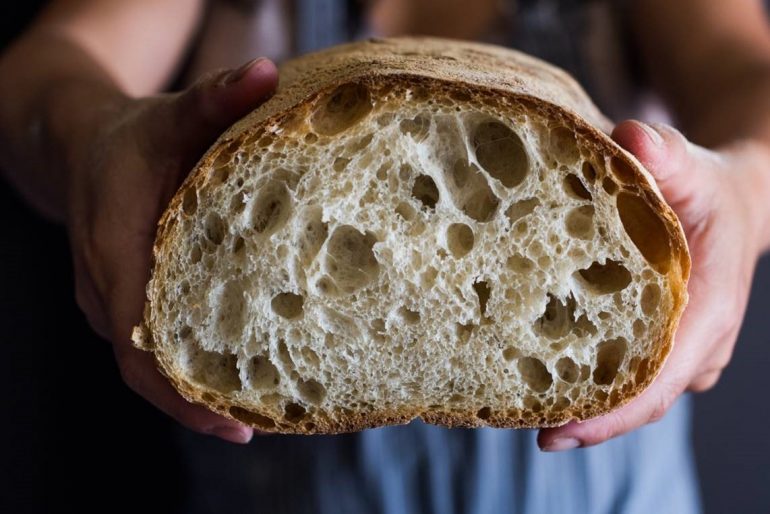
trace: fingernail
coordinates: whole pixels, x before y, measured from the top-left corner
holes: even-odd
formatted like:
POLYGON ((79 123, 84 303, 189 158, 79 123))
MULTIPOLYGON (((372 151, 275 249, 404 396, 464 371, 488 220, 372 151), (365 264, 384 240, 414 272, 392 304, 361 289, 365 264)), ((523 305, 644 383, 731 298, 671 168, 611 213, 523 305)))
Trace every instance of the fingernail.
POLYGON ((255 65, 261 61, 266 60, 262 57, 256 58, 250 61, 238 68, 228 73, 223 81, 225 85, 230 85, 236 83, 242 79, 255 65))
POLYGON ((577 448, 581 446, 580 441, 574 438, 567 437, 565 438, 559 438, 555 439, 548 445, 543 447, 542 450, 546 452, 557 452, 569 450, 577 448))
POLYGON ((637 122, 640 127, 644 131, 651 143, 655 146, 660 146, 664 143, 660 133, 651 126, 645 123, 641 122, 637 122))
POLYGON ((252 436, 250 431, 229 426, 220 426, 211 429, 210 433, 220 438, 234 443, 245 444, 251 440, 252 436))

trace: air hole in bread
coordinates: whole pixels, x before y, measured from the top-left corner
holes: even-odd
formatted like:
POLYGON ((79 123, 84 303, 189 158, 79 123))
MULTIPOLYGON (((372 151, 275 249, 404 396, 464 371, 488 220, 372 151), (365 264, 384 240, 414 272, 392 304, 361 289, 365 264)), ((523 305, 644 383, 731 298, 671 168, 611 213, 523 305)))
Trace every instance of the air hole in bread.
POLYGON ((307 171, 304 167, 298 165, 296 170, 291 170, 283 167, 275 169, 270 175, 271 180, 276 182, 285 184, 286 187, 291 190, 295 190, 301 178, 307 171))
POLYGON ((288 319, 295 319, 301 316, 303 311, 303 306, 304 300, 303 296, 293 293, 285 292, 276 295, 271 301, 271 308, 274 313, 283 318, 288 319))
POLYGON ((281 182, 272 180, 265 184, 259 192, 255 202, 252 217, 252 226, 257 233, 267 236, 271 235, 283 226, 289 217, 290 213, 290 198, 289 193, 285 184, 281 182))
POLYGON ((345 84, 337 88, 321 101, 319 106, 311 117, 311 125, 316 133, 328 136, 335 135, 352 127, 364 119, 372 109, 372 102, 368 88, 362 84, 345 84))
POLYGON ((318 141, 318 137, 315 133, 311 132, 308 132, 305 136, 303 141, 307 144, 313 144, 317 142, 318 141))
POLYGON ((232 406, 228 411, 230 416, 239 421, 243 422, 244 424, 258 428, 267 429, 271 429, 275 427, 275 423, 271 418, 254 412, 249 411, 240 407, 232 406))
POLYGON ((556 400, 553 406, 553 410, 556 412, 562 411, 568 408, 572 404, 569 398, 563 396, 559 396, 556 400))
POLYGON ((234 340, 240 337, 243 329, 246 313, 246 303, 244 293, 244 284, 238 280, 231 280, 218 288, 215 292, 214 297, 213 312, 215 316, 215 324, 217 332, 220 336, 226 340, 234 340))
POLYGON ((328 276, 324 276, 315 282, 315 286, 316 290, 322 295, 331 296, 335 296, 339 294, 339 290, 333 282, 328 276))
POLYGON ((420 314, 418 311, 414 311, 402 306, 397 311, 399 317, 402 322, 408 325, 419 323, 420 319, 420 314))
POLYGON ((231 250, 232 250, 232 253, 236 254, 240 253, 243 249, 245 245, 245 241, 243 237, 238 236, 234 239, 231 250))
POLYGON ((335 172, 340 173, 345 170, 347 166, 350 162, 350 159, 341 157, 337 157, 333 163, 332 168, 335 172))
POLYGON ((188 325, 184 324, 180 329, 178 333, 178 339, 181 340, 185 340, 189 339, 192 335, 192 328, 188 325))
POLYGON ((415 209, 409 204, 405 202, 400 202, 395 209, 396 213, 400 215, 405 221, 411 221, 415 218, 417 213, 415 209))
POLYGON ((621 220, 626 232, 636 247, 655 270, 662 274, 668 273, 671 256, 671 248, 668 234, 665 224, 644 199, 634 194, 622 192, 617 196, 617 207, 621 220))
POLYGON ((640 301, 643 314, 650 316, 654 314, 660 302, 661 292, 660 287, 656 284, 647 284, 642 292, 640 301))
POLYGON ((363 136, 348 144, 346 148, 348 155, 353 155, 363 150, 369 146, 373 140, 374 134, 370 133, 363 136))
POLYGON ((470 164, 465 160, 461 159, 456 161, 452 167, 448 176, 450 180, 450 186, 453 192, 455 205, 464 213, 471 218, 480 222, 486 222, 493 218, 499 204, 499 200, 492 191, 485 177, 475 165, 470 164))
POLYGON ((564 178, 564 188, 567 193, 574 198, 585 200, 591 200, 592 196, 581 180, 577 175, 570 173, 564 178))
POLYGON ((432 287, 435 283, 436 279, 438 275, 438 271, 435 267, 431 266, 427 266, 420 276, 420 283, 423 288, 427 289, 432 287))
MULTIPOLYGON (((227 181, 230 175, 230 170, 228 166, 224 165, 217 167, 216 163, 215 166, 211 173, 210 184, 215 186, 223 184, 227 181)), ((228 152, 223 152, 223 154, 227 154, 228 156, 231 154, 228 152)), ((226 157, 229 161, 230 157, 227 157, 226 157)))
POLYGON ((505 214, 511 225, 520 219, 528 215, 534 211, 536 207, 540 205, 540 201, 537 197, 527 199, 518 201, 514 203, 506 209, 505 214))
POLYGON ((503 358, 507 361, 512 361, 517 358, 521 357, 521 353, 519 349, 511 346, 504 349, 502 353, 503 358))
POLYGON ((225 223, 217 213, 212 212, 207 215, 205 220, 204 229, 205 236, 212 244, 217 245, 221 244, 223 242, 225 235, 227 229, 225 223))
POLYGON ((650 360, 647 358, 643 358, 640 362, 636 371, 634 379, 636 385, 640 385, 646 382, 649 376, 650 368, 650 360))
POLYGON ((224 354, 216 352, 207 351, 197 346, 195 342, 191 341, 183 345, 180 355, 183 360, 182 365, 190 374, 192 379, 203 386, 224 393, 230 393, 241 389, 241 383, 237 366, 237 356, 228 353, 224 354))
POLYGON ((563 381, 570 383, 576 383, 579 377, 579 369, 576 363, 570 357, 561 357, 556 363, 555 368, 558 375, 563 381))
POLYGON ((461 258, 468 254, 473 249, 474 243, 474 234, 472 229, 467 225, 463 223, 455 223, 448 226, 446 234, 448 250, 450 251, 455 258, 461 258))
POLYGON ((610 195, 615 195, 618 191, 618 185, 609 177, 605 177, 602 182, 602 186, 606 193, 610 195))
POLYGON ((327 244, 324 268, 328 275, 339 289, 347 293, 351 293, 366 286, 377 278, 379 273, 379 265, 372 249, 377 240, 372 233, 363 234, 350 225, 343 225, 336 228, 331 235, 327 244))
POLYGON ((326 397, 326 388, 318 381, 311 379, 298 382, 298 389, 301 399, 307 403, 313 405, 320 405, 326 397))
POLYGON ((513 254, 515 255, 509 256, 506 262, 506 266, 511 270, 515 272, 524 274, 533 271, 535 267, 535 263, 530 259, 526 257, 522 256, 518 254, 513 254))
POLYGON ((521 138, 507 126, 497 121, 488 121, 478 124, 472 134, 472 143, 479 165, 493 177, 498 180, 507 188, 512 188, 521 184, 526 177, 529 167, 528 156, 521 138))
POLYGON ((196 264, 200 262, 202 257, 202 251, 200 245, 197 243, 192 243, 190 251, 190 260, 191 264, 196 264))
POLYGON ((381 318, 378 318, 371 321, 371 329, 376 333, 380 335, 384 335, 386 328, 386 324, 385 320, 381 318))
POLYGON ((616 261, 608 259, 603 265, 595 261, 587 268, 578 271, 579 280, 589 291, 600 295, 614 293, 623 290, 631 283, 632 277, 630 273, 623 265, 616 261))
POLYGON ((272 389, 280 383, 280 376, 276 367, 267 356, 257 356, 250 359, 247 366, 247 373, 248 382, 252 389, 261 390, 268 389, 272 389))
POLYGON ((302 359, 306 365, 311 368, 316 368, 320 365, 321 361, 317 353, 312 349, 306 346, 301 348, 300 352, 302 359))
POLYGON ((646 331, 646 325, 642 320, 638 319, 633 322, 633 333, 635 338, 639 338, 643 337, 646 331))
POLYGON ((470 338, 474 329, 475 325, 473 324, 455 323, 455 334, 459 343, 466 343, 470 338))
POLYGON ((240 214, 244 210, 246 203, 246 198, 245 193, 242 191, 235 194, 232 198, 229 206, 231 213, 236 214, 240 214))
POLYGON ((297 423, 301 421, 306 416, 307 412, 305 408, 301 405, 297 403, 291 403, 287 404, 284 409, 284 418, 287 422, 292 423, 297 423))
POLYGON ((517 367, 523 379, 529 388, 539 393, 543 393, 551 387, 553 380, 552 376, 542 361, 536 358, 530 357, 523 357, 518 360, 517 367))
POLYGON ((291 354, 284 340, 279 340, 277 349, 277 353, 279 364, 282 366, 284 373, 288 375, 295 371, 295 364, 291 356, 291 354))
POLYGON ((267 133, 260 138, 257 143, 259 147, 264 148, 266 148, 273 144, 274 139, 273 138, 272 134, 267 133))
POLYGON ((185 191, 183 197, 182 205, 183 211, 186 215, 190 216, 194 215, 197 210, 198 202, 197 189, 193 187, 188 187, 185 191))
POLYGON ((388 172, 391 167, 391 162, 385 162, 378 168, 375 174, 377 180, 381 181, 385 181, 388 177, 388 172))
POLYGON ((404 183, 408 183, 411 179, 413 175, 414 170, 410 164, 404 163, 399 167, 398 172, 398 180, 404 183))
POLYGON ((415 139, 415 141, 420 142, 426 139, 430 129, 432 119, 424 114, 419 114, 412 118, 403 119, 399 124, 399 127, 402 133, 410 136, 415 139))
POLYGON ((627 343, 625 339, 621 338, 617 338, 600 343, 597 348, 596 368, 593 373, 593 381, 598 385, 608 385, 613 383, 617 375, 627 350, 627 343))
POLYGON ((477 295, 479 304, 479 308, 480 316, 482 319, 486 318, 487 312, 487 307, 488 303, 491 293, 491 289, 487 281, 478 281, 473 284, 473 288, 477 295))
POLYGON ((485 406, 478 410, 476 414, 477 417, 482 420, 486 420, 490 418, 492 413, 491 408, 487 406, 485 406))
POLYGON ((596 183, 597 176, 597 172, 595 166, 590 162, 586 161, 582 163, 581 172, 583 176, 587 183, 592 184, 596 183))
POLYGON ((439 199, 439 191, 433 179, 427 175, 420 175, 415 180, 412 190, 412 196, 418 200, 423 205, 429 209, 434 209, 439 199))
POLYGON ((549 148, 552 155, 560 162, 566 164, 574 164, 580 157, 580 151, 578 147, 575 135, 573 131, 563 126, 553 128, 550 132, 549 143, 549 148))
POLYGON ((322 209, 318 206, 310 206, 304 210, 299 218, 299 225, 300 229, 296 231, 296 240, 295 244, 302 264, 306 266, 315 258, 328 236, 328 224, 322 221, 322 209))
POLYGON ((569 235, 578 239, 589 240, 593 238, 594 234, 594 218, 595 210, 592 205, 584 205, 579 207, 574 208, 568 212, 565 218, 565 226, 569 235))
POLYGON ((635 174, 634 170, 626 160, 616 156, 611 158, 610 165, 610 169, 612 170, 613 174, 621 183, 630 184, 635 182, 635 174))
POLYGON ((574 305, 574 299, 570 296, 566 304, 553 295, 548 294, 548 300, 544 312, 535 322, 536 331, 551 339, 557 339, 566 335, 569 333, 574 323, 573 317, 574 305))

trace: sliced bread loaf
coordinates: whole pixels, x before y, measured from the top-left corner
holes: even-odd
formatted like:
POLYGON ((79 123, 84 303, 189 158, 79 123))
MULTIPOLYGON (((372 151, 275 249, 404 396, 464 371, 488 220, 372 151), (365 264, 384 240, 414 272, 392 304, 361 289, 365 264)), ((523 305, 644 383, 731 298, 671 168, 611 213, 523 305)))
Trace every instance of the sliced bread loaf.
POLYGON ((223 135, 200 162, 174 198, 160 222, 144 322, 133 333, 137 345, 155 353, 159 367, 186 398, 265 431, 301 433, 341 432, 421 418, 450 426, 548 427, 605 413, 638 395, 657 375, 668 353, 686 297, 689 256, 680 224, 641 165, 606 135, 611 126, 571 78, 549 65, 516 52, 489 46, 430 39, 370 40, 332 49, 285 64, 278 94, 223 135))

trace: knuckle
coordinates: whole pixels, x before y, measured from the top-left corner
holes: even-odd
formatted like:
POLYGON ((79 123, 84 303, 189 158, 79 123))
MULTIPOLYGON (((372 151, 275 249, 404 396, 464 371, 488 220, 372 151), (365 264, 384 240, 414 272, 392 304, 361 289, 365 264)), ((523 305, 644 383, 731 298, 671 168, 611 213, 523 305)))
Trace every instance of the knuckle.
POLYGON ((664 394, 661 395, 654 404, 649 416, 648 423, 655 423, 661 420, 666 414, 673 404, 676 399, 679 395, 679 388, 670 387, 665 390, 664 394))
POLYGON ((133 361, 125 358, 119 361, 119 371, 122 379, 127 386, 136 392, 139 392, 141 381, 141 373, 133 361))
POLYGON ((662 401, 657 402, 654 407, 650 414, 649 423, 655 423, 661 420, 665 415, 668 410, 669 406, 666 401, 660 400, 662 401))
POLYGON ((590 446, 598 444, 614 438, 623 434, 630 429, 624 416, 619 412, 613 412, 606 414, 603 418, 603 422, 596 427, 591 435, 586 441, 587 445, 590 446))
POLYGON ((690 390, 694 392, 699 393, 705 392, 713 388, 718 382, 721 376, 721 371, 713 371, 697 378, 690 386, 690 390))

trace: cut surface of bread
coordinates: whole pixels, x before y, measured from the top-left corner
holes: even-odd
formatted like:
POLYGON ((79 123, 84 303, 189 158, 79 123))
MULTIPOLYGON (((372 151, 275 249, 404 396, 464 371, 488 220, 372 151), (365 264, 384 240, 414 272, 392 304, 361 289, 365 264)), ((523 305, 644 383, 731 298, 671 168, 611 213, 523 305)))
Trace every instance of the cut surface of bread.
POLYGON ((330 433, 408 421, 416 417, 449 426, 548 427, 603 414, 636 396, 655 378, 667 356, 686 297, 689 256, 680 225, 641 165, 606 136, 611 127, 567 74, 519 53, 484 45, 428 39, 367 40, 292 61, 282 69, 282 84, 277 95, 222 136, 185 182, 160 220, 144 322, 133 333, 137 346, 154 352, 160 369, 186 398, 267 432, 330 433))

